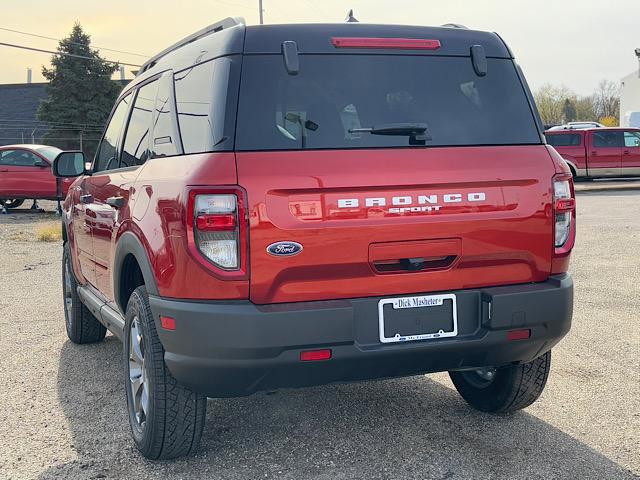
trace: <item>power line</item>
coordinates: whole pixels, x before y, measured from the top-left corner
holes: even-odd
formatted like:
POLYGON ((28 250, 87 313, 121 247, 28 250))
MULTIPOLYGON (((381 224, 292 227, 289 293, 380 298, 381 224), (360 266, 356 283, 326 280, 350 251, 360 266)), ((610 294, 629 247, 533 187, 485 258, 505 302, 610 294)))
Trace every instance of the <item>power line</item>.
MULTIPOLYGON (((1 30, 39 38, 51 40, 60 42, 61 40, 56 38, 37 34, 22 31, 11 29, 4 27, 0 27, 0 31, 1 30)), ((150 57, 147 55, 125 51, 107 48, 105 47, 92 46, 96 49, 137 56, 146 58, 150 57)), ((85 44, 69 41, 71 40, 65 40, 69 43, 76 45, 85 46, 85 44)))
MULTIPOLYGON (((0 42, 0 46, 5 46, 39 52, 57 55, 67 56, 77 58, 91 60, 98 60, 97 58, 79 55, 61 52, 47 50, 19 45, 0 42)), ((103 60, 104 62, 109 63, 128 66, 137 67, 141 67, 141 65, 109 60, 103 60)))
POLYGON ((32 130, 63 131, 72 131, 81 130, 85 132, 101 133, 102 129, 93 128, 75 127, 65 127, 53 126, 49 127, 41 126, 22 126, 18 127, 12 126, 6 126, 0 125, 0 131, 5 130, 20 130, 24 131, 28 130, 32 130))
POLYGON ((33 124, 45 124, 49 125, 70 126, 81 126, 102 128, 105 125, 99 124, 86 123, 78 122, 62 122, 41 120, 23 119, 12 119, 0 118, 0 123, 15 123, 26 124, 24 123, 33 124))

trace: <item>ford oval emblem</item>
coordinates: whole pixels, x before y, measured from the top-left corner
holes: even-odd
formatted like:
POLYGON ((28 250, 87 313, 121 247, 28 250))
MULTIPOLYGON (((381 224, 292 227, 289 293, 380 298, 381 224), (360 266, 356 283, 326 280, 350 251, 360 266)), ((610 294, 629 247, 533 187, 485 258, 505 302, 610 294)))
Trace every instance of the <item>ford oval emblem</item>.
POLYGON ((267 252, 272 255, 277 256, 292 256, 301 253, 303 249, 302 245, 296 242, 286 241, 281 241, 269 245, 267 248, 267 252))

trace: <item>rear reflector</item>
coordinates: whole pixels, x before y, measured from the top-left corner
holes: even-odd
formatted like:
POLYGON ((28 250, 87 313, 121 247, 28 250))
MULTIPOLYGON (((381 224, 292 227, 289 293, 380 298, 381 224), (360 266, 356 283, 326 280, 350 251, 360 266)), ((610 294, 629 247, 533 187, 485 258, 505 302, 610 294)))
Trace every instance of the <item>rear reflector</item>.
POLYGON ((440 48, 441 44, 439 40, 431 39, 399 38, 375 38, 353 37, 332 37, 331 42, 335 48, 360 48, 383 49, 425 50, 435 50, 440 48))
POLYGON ((162 328, 168 330, 174 330, 176 329, 176 325, 175 320, 174 318, 164 316, 160 316, 160 320, 162 328))
POLYGON ((316 361, 327 360, 331 358, 332 354, 331 349, 323 349, 321 350, 314 350, 304 351, 300 352, 300 361, 316 361))
POLYGON ((516 340, 521 340, 530 338, 531 334, 531 330, 529 329, 523 329, 521 330, 512 330, 507 332, 507 340, 511 341, 516 340))

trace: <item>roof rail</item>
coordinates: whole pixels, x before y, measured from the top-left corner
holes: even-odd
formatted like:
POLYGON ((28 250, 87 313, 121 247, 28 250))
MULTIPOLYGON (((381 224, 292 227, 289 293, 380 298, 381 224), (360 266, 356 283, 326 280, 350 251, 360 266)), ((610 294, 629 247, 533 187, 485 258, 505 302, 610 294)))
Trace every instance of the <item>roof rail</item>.
POLYGON ((158 53, 145 62, 136 74, 136 76, 148 70, 158 62, 163 57, 175 50, 181 47, 197 40, 212 33, 215 33, 234 26, 247 24, 246 23, 243 17, 228 17, 211 25, 210 25, 186 37, 158 53))
POLYGON ((455 23, 449 23, 441 25, 442 27, 453 28, 463 29, 467 29, 469 28, 464 25, 455 23))

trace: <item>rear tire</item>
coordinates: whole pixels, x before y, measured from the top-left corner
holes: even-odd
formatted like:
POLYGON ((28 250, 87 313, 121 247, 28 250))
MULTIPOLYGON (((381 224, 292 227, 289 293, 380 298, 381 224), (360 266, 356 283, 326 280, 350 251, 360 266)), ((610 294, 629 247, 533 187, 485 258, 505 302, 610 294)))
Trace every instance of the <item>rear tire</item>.
POLYGON ((453 371, 448 373, 454 385, 460 394, 469 405, 478 410, 486 412, 501 413, 513 412, 529 406, 539 398, 547 382, 551 363, 551 353, 550 351, 530 362, 496 369, 483 369, 471 371, 453 371))
POLYGON ((63 291, 65 322, 68 338, 74 343, 79 344, 85 344, 98 342, 104 339, 106 334, 106 329, 93 315, 89 310, 81 301, 77 291, 78 284, 73 271, 69 244, 65 243, 63 249, 62 274, 63 291))
POLYGON ((177 382, 166 366, 164 360, 164 350, 157 333, 145 286, 140 286, 134 290, 128 302, 126 313, 124 348, 125 387, 130 424, 134 443, 143 456, 149 459, 170 459, 192 454, 198 448, 205 422, 206 406, 206 397, 177 382))
POLYGON ((6 199, 8 200, 3 200, 1 201, 3 205, 4 205, 6 209, 14 209, 19 207, 24 203, 24 199, 6 199))

